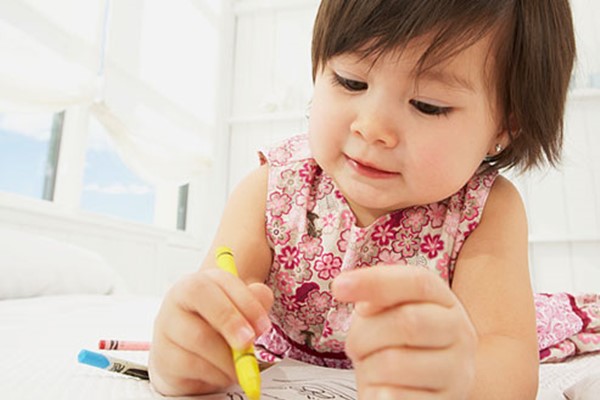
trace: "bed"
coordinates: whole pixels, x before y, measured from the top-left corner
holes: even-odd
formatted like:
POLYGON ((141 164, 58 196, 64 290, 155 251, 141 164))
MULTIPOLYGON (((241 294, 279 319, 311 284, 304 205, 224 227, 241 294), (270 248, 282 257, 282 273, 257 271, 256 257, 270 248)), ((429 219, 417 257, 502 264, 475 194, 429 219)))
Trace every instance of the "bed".
MULTIPOLYGON (((9 399, 141 399, 160 397, 154 393, 147 382, 77 363, 77 355, 82 348, 98 352, 98 340, 108 338, 149 340, 153 319, 159 303, 157 298, 120 295, 69 294, 0 301, 0 333, 2 358, 0 362, 0 398, 9 399)), ((139 352, 119 352, 119 358, 145 363, 146 354, 139 352)))
MULTIPOLYGON (((133 295, 128 293, 121 279, 98 255, 87 250, 39 236, 0 229, 0 241, 3 245, 0 254, 0 367, 0 399, 58 399, 62 400, 79 399, 161 399, 148 382, 77 363, 77 355, 82 348, 97 351, 100 339, 151 340, 152 323, 162 300, 158 297, 133 295)), ((590 352, 553 363, 541 364, 538 400, 577 399, 581 400, 600 399, 600 352, 590 352)), ((147 362, 147 352, 119 351, 118 357, 143 364, 147 362)), ((222 394, 223 399, 235 398, 222 394)))
MULTIPOLYGON (((97 351, 99 339, 115 339, 151 340, 152 324, 160 303, 160 297, 132 295, 117 272, 95 252, 44 236, 18 230, 0 228, 0 399, 139 399, 159 397, 146 382, 79 364, 77 360, 78 351, 85 349, 97 351)), ((119 357, 145 363, 147 352, 120 352, 119 357)))

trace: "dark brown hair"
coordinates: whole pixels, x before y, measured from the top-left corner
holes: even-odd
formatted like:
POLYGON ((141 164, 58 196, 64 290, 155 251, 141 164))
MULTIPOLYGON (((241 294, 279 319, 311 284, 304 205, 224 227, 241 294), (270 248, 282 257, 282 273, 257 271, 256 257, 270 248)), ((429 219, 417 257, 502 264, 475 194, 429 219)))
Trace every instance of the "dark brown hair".
POLYGON ((489 163, 495 168, 520 167, 523 171, 547 162, 555 166, 560 158, 563 138, 563 118, 565 103, 575 55, 575 42, 569 0, 322 0, 314 25, 312 48, 313 79, 331 57, 348 52, 359 52, 364 56, 381 54, 403 48, 410 40, 432 34, 432 40, 416 66, 417 73, 459 53, 488 34, 493 34, 492 55, 494 66, 491 76, 490 87, 496 95, 503 126, 511 132, 511 144, 489 163))

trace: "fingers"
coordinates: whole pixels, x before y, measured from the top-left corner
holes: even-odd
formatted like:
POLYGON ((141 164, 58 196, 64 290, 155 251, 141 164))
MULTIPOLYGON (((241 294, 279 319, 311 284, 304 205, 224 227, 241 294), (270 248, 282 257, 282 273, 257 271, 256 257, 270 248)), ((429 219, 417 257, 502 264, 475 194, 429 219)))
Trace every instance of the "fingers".
POLYGON ((211 392, 221 387, 225 387, 234 381, 235 374, 231 357, 231 352, 223 338, 203 321, 198 315, 187 312, 179 307, 172 297, 167 295, 156 318, 154 328, 154 335, 149 357, 149 367, 150 379, 155 388, 162 394, 176 396, 197 393, 211 392))
MULTIPOLYGON (((175 352, 180 351, 190 358, 198 359, 199 364, 207 363, 220 371, 219 381, 224 381, 223 377, 229 377, 229 381, 236 378, 230 348, 224 338, 202 318, 195 314, 187 312, 179 308, 175 308, 167 315, 168 321, 163 322, 163 326, 168 323, 169 329, 165 331, 160 339, 164 341, 164 346, 171 348, 175 352)), ((178 374, 185 378, 197 378, 199 369, 177 364, 170 367, 180 371, 178 374)), ((183 363, 194 363, 184 359, 183 363)))
POLYGON ((431 348, 444 348, 450 346, 456 341, 457 323, 455 316, 445 308, 433 303, 413 303, 390 309, 378 314, 365 318, 355 314, 352 325, 347 337, 345 351, 353 361, 360 361, 383 348, 396 347, 431 348), (364 339, 365 332, 369 332, 370 341, 364 339))
POLYGON ((454 375, 454 370, 458 367, 449 364, 442 358, 451 356, 451 349, 440 350, 436 349, 432 350, 414 349, 406 348, 394 348, 378 352, 363 360, 354 364, 357 375, 361 376, 362 384, 369 386, 396 386, 428 391, 441 391, 449 385, 454 375), (385 364, 388 368, 380 368, 385 364))
POLYGON ((463 398, 474 376, 475 354, 477 343, 477 334, 467 314, 446 282, 434 274, 422 268, 378 266, 341 273, 333 282, 332 291, 338 301, 355 303, 355 311, 346 342, 346 352, 353 362, 356 373, 360 398, 371 399, 405 398, 420 399, 463 398))
POLYGON ((270 310, 274 302, 274 296, 272 291, 269 287, 262 283, 252 283, 248 285, 248 288, 266 311, 270 310))
POLYGON ((370 386, 359 391, 359 399, 400 399, 423 400, 438 400, 441 398, 439 394, 434 392, 425 392, 420 390, 416 390, 408 387, 378 386, 370 386))
POLYGON ((464 398, 474 377, 476 336, 470 325, 464 322, 461 310, 447 308, 431 303, 415 303, 398 306, 369 317, 355 316, 346 343, 346 352, 352 360, 356 373, 360 398, 397 398, 423 399, 464 398))
POLYGON ((356 372, 359 398, 372 399, 404 398, 409 399, 453 399, 466 398, 474 378, 475 370, 473 360, 464 357, 457 348, 435 349, 389 348, 373 354, 365 360, 353 364, 356 372))
POLYGON ((167 294, 155 321, 154 334, 149 360, 149 370, 152 383, 160 393, 175 396, 212 392, 227 386, 236 380, 231 348, 244 349, 250 345, 255 337, 270 328, 271 324, 267 314, 273 302, 273 294, 265 285, 257 283, 248 286, 238 278, 224 271, 215 269, 201 271, 186 277, 173 286, 167 294))
MULTIPOLYGON (((206 359, 179 346, 170 340, 164 338, 160 340, 154 340, 150 354, 149 363, 150 381, 161 394, 176 396, 195 393, 207 393, 229 385, 234 382, 235 377, 222 371, 223 365, 220 369, 214 364, 206 359), (161 350, 155 350, 158 346, 161 350)), ((232 361, 224 361, 225 365, 229 365, 232 361)))
MULTIPOLYGON (((230 346, 236 349, 245 349, 252 343, 254 338, 270 328, 271 323, 268 317, 268 311, 240 279, 226 272, 216 269, 204 271, 185 281, 182 295, 178 299, 183 309, 196 313, 200 316, 211 326, 222 335, 230 346)), ((254 289, 258 292, 262 291, 254 289)))
POLYGON ((457 300, 449 289, 447 283, 431 272, 422 268, 405 266, 400 267, 386 266, 378 266, 369 268, 365 268, 344 272, 335 279, 332 285, 332 291, 337 300, 344 302, 365 302, 371 304, 363 309, 364 313, 376 312, 380 309, 411 302, 431 302, 447 307, 453 306, 457 300))

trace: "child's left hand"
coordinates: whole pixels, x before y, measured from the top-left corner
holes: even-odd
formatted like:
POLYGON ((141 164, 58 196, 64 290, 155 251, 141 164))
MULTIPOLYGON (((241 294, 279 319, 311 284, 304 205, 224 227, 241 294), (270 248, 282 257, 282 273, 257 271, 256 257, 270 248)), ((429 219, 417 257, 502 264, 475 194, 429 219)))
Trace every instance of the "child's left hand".
POLYGON ((356 374, 360 399, 463 399, 467 397, 474 381, 477 335, 475 329, 462 305, 446 283, 441 278, 422 268, 409 267, 380 266, 346 272, 337 277, 333 285, 333 295, 341 302, 355 302, 355 311, 346 343, 346 352, 353 362, 356 374))

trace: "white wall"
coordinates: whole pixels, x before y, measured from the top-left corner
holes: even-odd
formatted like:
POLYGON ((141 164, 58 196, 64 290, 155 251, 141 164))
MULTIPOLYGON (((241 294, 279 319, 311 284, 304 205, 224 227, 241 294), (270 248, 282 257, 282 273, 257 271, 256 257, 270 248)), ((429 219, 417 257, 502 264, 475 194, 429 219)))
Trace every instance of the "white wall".
POLYGON ((292 0, 264 1, 243 0, 234 2, 235 26, 235 45, 231 109, 227 128, 231 139, 229 186, 229 190, 250 170, 258 165, 257 149, 282 138, 303 132, 307 125, 306 114, 312 91, 310 49, 312 26, 318 1, 310 0, 292 0))
POLYGON ((600 89, 593 90, 576 90, 570 95, 565 124, 566 131, 562 164, 559 169, 535 173, 515 179, 523 195, 528 212, 530 228, 530 256, 534 283, 538 291, 558 291, 562 290, 587 291, 600 291, 600 135, 600 89))
MULTIPOLYGON (((600 3, 595 0, 572 0, 579 50, 579 60, 574 81, 577 87, 570 95, 567 114, 564 160, 560 169, 513 178, 522 193, 529 214, 530 234, 530 260, 533 280, 536 291, 600 291, 600 33, 594 21, 600 20, 600 3), (593 83, 598 88, 590 89, 593 83)), ((258 165, 254 150, 274 140, 306 130, 305 110, 311 94, 310 49, 311 29, 318 0, 239 0, 234 3, 236 41, 231 114, 228 120, 228 128, 231 140, 229 163, 229 190, 251 169, 258 165)))

